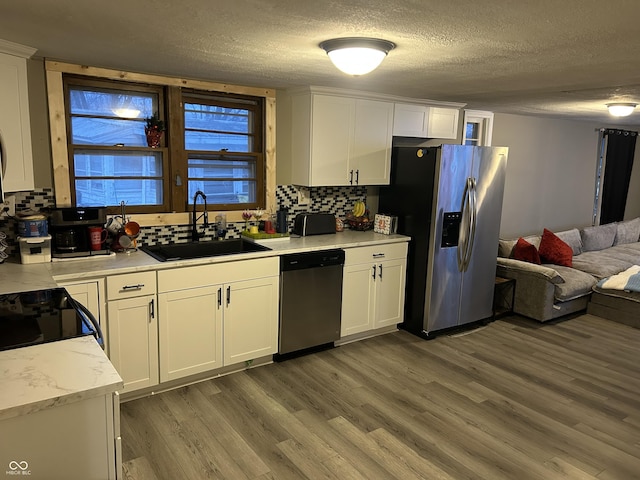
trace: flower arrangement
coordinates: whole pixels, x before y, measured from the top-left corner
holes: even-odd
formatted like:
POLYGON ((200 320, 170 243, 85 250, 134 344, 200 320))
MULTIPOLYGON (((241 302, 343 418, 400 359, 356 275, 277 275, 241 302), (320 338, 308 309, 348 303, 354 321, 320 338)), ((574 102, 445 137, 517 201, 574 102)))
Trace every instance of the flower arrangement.
POLYGON ((154 112, 152 116, 145 119, 146 123, 146 130, 165 131, 165 122, 159 118, 158 112, 154 112))
POLYGON ((152 148, 157 148, 160 146, 161 140, 162 135, 165 130, 165 122, 159 118, 158 112, 154 112, 152 116, 145 119, 146 123, 145 130, 145 134, 147 141, 148 146, 152 148))
POLYGON ((265 210, 258 208, 259 209, 255 210, 253 214, 256 220, 259 221, 261 219, 265 212, 265 210))
POLYGON ((249 228, 248 223, 251 218, 253 215, 253 213, 252 212, 248 210, 244 210, 242 213, 242 218, 244 219, 245 223, 245 230, 247 230, 248 232, 249 228))

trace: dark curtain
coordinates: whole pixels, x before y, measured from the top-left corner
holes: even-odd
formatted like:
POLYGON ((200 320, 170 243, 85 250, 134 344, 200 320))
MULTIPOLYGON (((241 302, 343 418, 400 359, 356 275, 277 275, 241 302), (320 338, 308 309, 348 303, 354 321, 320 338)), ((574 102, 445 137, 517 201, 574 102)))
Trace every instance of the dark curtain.
POLYGON ((610 129, 603 133, 607 137, 606 158, 602 191, 602 199, 600 217, 600 224, 604 224, 623 220, 634 157, 637 132, 610 129))

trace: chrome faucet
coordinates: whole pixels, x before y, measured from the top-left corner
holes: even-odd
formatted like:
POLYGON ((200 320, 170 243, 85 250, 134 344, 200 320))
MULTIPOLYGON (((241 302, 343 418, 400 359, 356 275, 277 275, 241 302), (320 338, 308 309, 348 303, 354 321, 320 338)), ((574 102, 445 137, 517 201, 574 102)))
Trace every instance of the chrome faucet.
POLYGON ((203 237, 208 226, 208 219, 207 206, 206 195, 202 191, 198 190, 195 194, 193 200, 192 227, 192 241, 197 242, 202 235, 203 237), (203 215, 197 216, 196 208, 196 204, 198 196, 202 197, 204 204, 204 210, 203 215), (197 230, 197 221, 201 218, 203 218, 203 233, 199 234, 197 230))

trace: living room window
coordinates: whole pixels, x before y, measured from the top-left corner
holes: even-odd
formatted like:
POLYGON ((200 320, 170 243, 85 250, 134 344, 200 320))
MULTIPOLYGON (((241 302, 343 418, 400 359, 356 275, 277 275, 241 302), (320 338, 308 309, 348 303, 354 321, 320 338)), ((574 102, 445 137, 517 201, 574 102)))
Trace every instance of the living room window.
POLYGON ((124 201, 130 213, 188 212, 196 190, 204 191, 210 208, 222 210, 241 210, 267 206, 264 128, 264 98, 254 96, 207 91, 170 85, 166 86, 67 75, 63 78, 71 205, 76 206, 108 206, 110 213, 117 213, 120 202, 124 201), (145 135, 146 120, 154 114, 167 128, 158 146, 151 146, 145 135))

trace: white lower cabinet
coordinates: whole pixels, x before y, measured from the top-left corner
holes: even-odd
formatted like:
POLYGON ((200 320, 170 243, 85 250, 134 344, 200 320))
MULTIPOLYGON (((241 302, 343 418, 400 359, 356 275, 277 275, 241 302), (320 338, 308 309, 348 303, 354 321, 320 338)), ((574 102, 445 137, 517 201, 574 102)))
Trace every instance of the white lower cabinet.
POLYGON ((225 304, 224 321, 224 365, 231 365, 276 353, 278 346, 278 314, 279 280, 278 275, 264 278, 237 282, 227 285, 225 290, 226 298, 230 300, 225 304))
POLYGON ((370 330, 373 328, 373 323, 375 303, 375 283, 371 280, 372 269, 376 267, 367 263, 366 264, 346 265, 343 270, 343 290, 341 324, 341 337, 370 330))
POLYGON ((88 309, 99 322, 100 320, 99 290, 99 286, 102 280, 97 280, 93 281, 73 282, 63 282, 58 285, 65 288, 74 300, 78 301, 88 309))
POLYGON ((27 475, 31 478, 52 480, 87 479, 117 480, 123 478, 122 473, 119 398, 117 393, 110 393, 56 406, 15 417, 0 420, 0 460, 6 472, 7 478, 23 478, 27 475))
POLYGON ((279 280, 279 261, 277 257, 181 268, 158 272, 160 381, 164 382, 266 356, 277 352, 278 304, 279 280))
POLYGON ((157 385, 159 381, 158 366, 158 323, 156 311, 156 272, 142 272, 107 277, 107 298, 108 334, 110 346, 109 353, 110 360, 124 381, 124 388, 121 393, 125 393, 142 388, 157 385))
POLYGON ((104 339, 104 349, 108 354, 108 337, 106 329, 106 323, 104 320, 105 312, 103 312, 104 304, 104 300, 99 300, 104 298, 104 279, 100 278, 101 279, 74 281, 70 281, 59 283, 58 285, 65 288, 74 300, 76 300, 87 308, 98 322, 103 331, 104 339))
POLYGON ((399 243, 369 247, 362 247, 345 250, 345 264, 343 276, 343 291, 341 333, 341 337, 357 334, 403 322, 405 292, 407 243, 399 243))
POLYGON ((158 294, 160 377, 160 381, 163 382, 221 367, 223 359, 222 322, 223 317, 222 296, 222 286, 207 286, 158 294))

